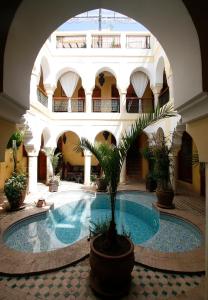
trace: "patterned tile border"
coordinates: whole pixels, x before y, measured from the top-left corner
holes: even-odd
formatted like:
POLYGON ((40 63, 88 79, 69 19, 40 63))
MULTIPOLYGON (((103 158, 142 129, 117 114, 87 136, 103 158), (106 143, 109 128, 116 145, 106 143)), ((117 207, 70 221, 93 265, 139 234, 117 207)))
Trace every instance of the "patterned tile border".
MULTIPOLYGON (((54 251, 38 253, 32 253, 16 251, 7 247, 3 242, 3 233, 13 224, 25 218, 42 213, 46 213, 51 206, 50 204, 46 207, 42 208, 32 208, 17 212, 6 216, 0 220, 0 273, 16 275, 21 274, 28 274, 54 270, 64 267, 77 262, 85 257, 89 255, 89 242, 85 239, 81 240, 73 245, 60 249, 54 251)), ((139 246, 135 246, 135 261, 142 264, 158 269, 181 272, 200 272, 205 270, 204 244, 202 247, 196 249, 188 252, 178 253, 164 253, 139 246)), ((167 213, 187 220, 199 228, 204 235, 204 220, 185 211, 176 210, 167 211, 163 209, 159 209, 163 213, 167 213)))

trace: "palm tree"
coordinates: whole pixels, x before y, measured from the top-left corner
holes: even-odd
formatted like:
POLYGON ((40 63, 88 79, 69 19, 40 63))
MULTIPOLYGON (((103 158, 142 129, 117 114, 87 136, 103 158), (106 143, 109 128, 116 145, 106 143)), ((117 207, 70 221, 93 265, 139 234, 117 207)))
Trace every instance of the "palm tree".
POLYGON ((97 159, 105 176, 108 185, 111 204, 111 219, 109 228, 107 236, 108 236, 109 245, 117 241, 116 240, 117 233, 115 221, 115 209, 116 195, 118 187, 122 166, 125 159, 128 151, 131 146, 134 142, 139 134, 148 126, 162 119, 171 117, 176 116, 176 112, 173 111, 173 106, 168 103, 161 108, 157 107, 153 113, 141 114, 137 120, 132 125, 129 132, 125 132, 121 138, 117 146, 108 144, 98 143, 92 144, 91 142, 84 138, 81 139, 80 144, 76 148, 77 151, 89 150, 97 159))

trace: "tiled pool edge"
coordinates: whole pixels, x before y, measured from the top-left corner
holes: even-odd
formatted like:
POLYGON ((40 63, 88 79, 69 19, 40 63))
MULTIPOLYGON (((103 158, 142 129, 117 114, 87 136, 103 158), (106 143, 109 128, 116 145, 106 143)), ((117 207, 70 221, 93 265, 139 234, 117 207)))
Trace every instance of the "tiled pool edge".
MULTIPOLYGON (((143 247, 138 245, 135 246, 135 261, 142 264, 153 268, 158 269, 169 271, 180 272, 205 272, 205 248, 203 243, 200 247, 190 251, 184 252, 167 253, 156 251, 152 249, 143 247)), ((162 213, 168 214, 172 216, 177 217, 184 220, 189 222, 197 227, 201 232, 204 240, 205 232, 205 222, 204 218, 194 215, 186 211, 179 210, 177 209, 169 210, 158 208, 158 210, 162 213)))
MULTIPOLYGON (((24 218, 37 214, 46 213, 50 206, 43 208, 33 208, 29 210, 20 211, 14 214, 6 216, 0 221, 0 273, 14 275, 27 274, 51 271, 64 267, 77 262, 85 257, 89 255, 89 242, 85 239, 81 240, 73 245, 60 249, 54 251, 38 253, 28 253, 16 251, 9 248, 3 243, 3 233, 14 223, 24 218)), ((204 251, 204 246, 188 252, 180 253, 164 253, 139 246, 135 246, 135 262, 158 269, 170 271, 185 272, 200 272, 204 271, 205 264, 204 251)), ((199 220, 199 217, 184 211, 174 210, 168 211, 160 208, 160 212, 164 212, 187 220, 199 228, 204 236, 204 222, 199 220)))

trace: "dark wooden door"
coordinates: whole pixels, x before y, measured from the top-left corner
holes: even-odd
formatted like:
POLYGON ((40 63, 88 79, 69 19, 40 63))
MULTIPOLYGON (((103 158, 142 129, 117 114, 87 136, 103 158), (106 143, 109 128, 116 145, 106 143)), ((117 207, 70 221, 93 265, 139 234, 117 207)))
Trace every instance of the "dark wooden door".
POLYGON ((43 153, 45 152, 39 151, 38 160, 38 181, 42 182, 46 182, 46 174, 47 162, 46 155, 43 153))

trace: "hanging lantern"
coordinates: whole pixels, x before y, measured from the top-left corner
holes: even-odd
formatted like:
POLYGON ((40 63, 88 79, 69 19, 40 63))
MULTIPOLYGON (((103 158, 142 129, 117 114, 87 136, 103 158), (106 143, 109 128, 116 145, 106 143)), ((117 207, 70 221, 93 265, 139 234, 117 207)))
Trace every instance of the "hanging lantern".
POLYGON ((104 139, 107 140, 110 134, 108 131, 104 131, 103 134, 104 139))
POLYGON ((100 73, 99 75, 99 79, 98 80, 100 85, 103 86, 105 82, 104 73, 100 73))

